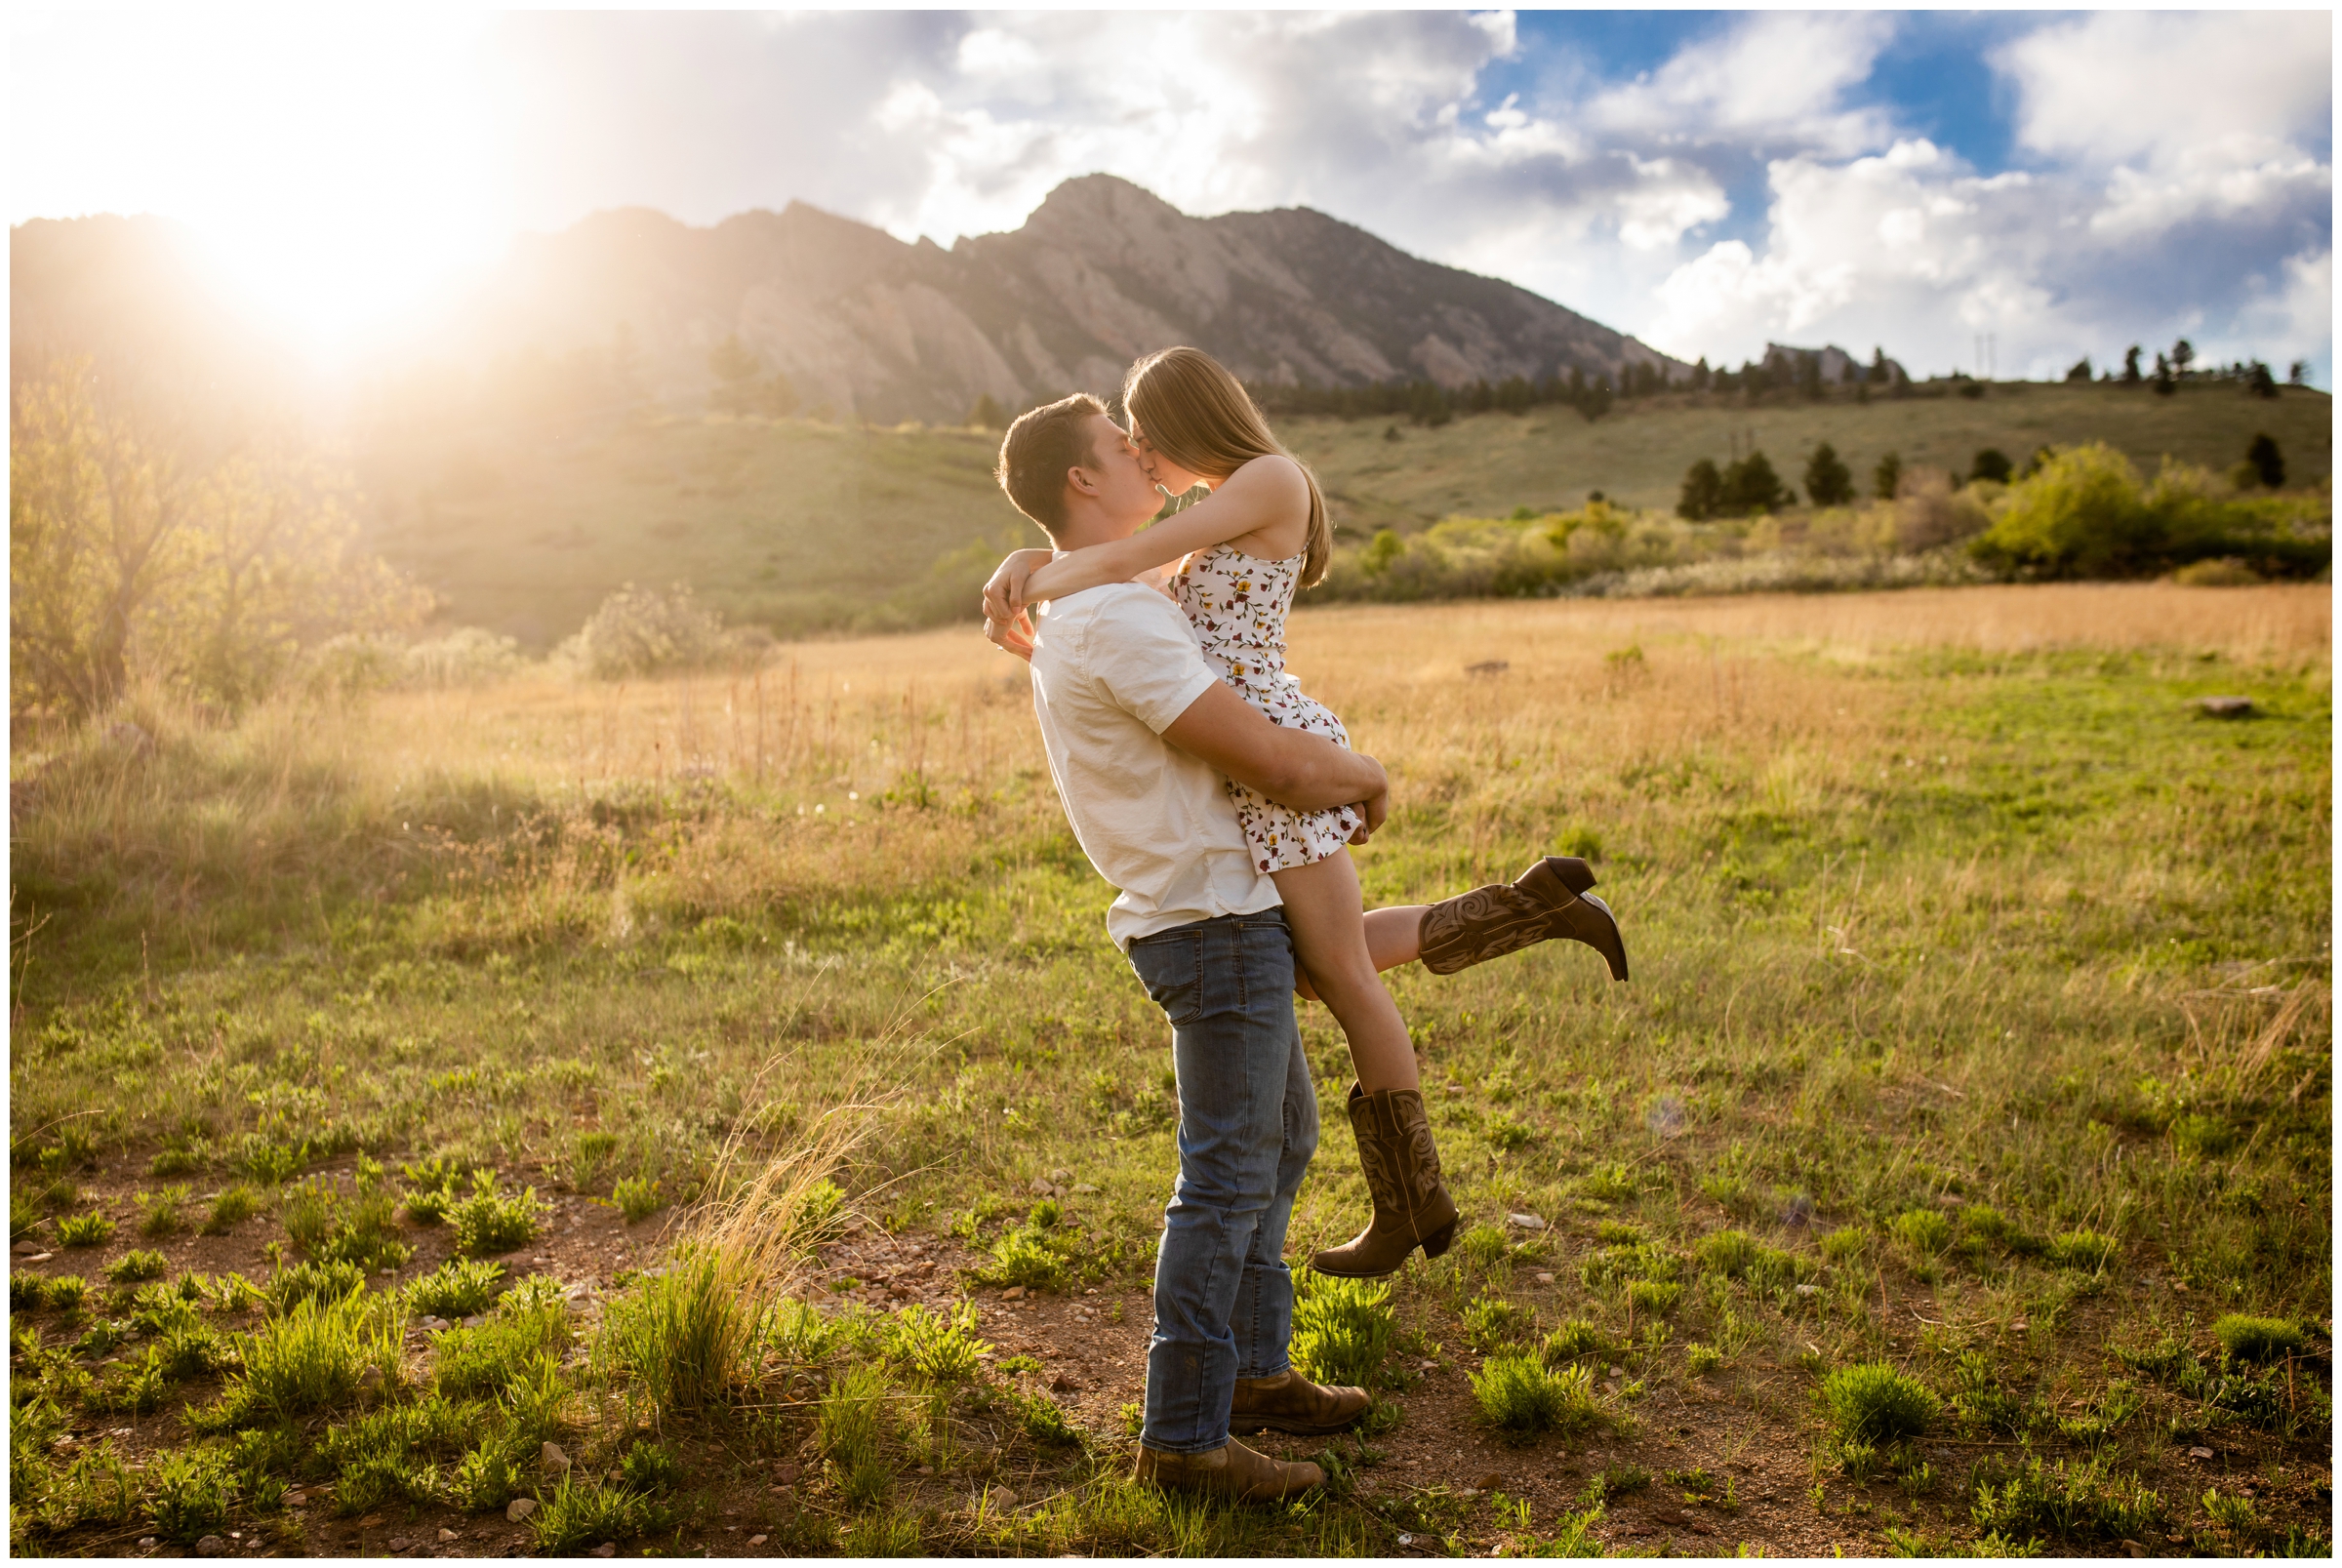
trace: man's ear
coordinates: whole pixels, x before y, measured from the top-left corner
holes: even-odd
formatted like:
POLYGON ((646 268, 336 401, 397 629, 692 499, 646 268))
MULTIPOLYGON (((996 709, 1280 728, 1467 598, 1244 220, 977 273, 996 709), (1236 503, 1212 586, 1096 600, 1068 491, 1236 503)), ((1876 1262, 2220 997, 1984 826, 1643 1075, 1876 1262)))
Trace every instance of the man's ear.
POLYGON ((1102 493, 1097 476, 1089 469, 1081 465, 1074 465, 1068 469, 1068 484, 1078 493, 1096 500, 1102 493))

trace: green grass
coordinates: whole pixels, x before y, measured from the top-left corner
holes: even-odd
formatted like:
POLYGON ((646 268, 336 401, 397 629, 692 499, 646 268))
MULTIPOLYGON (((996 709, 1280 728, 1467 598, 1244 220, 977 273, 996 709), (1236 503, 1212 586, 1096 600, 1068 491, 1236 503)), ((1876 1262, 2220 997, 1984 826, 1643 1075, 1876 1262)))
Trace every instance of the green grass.
POLYGON ((1936 1419, 1941 1404, 1936 1395, 1922 1382, 1882 1363, 1868 1362, 1837 1369, 1823 1380, 1819 1391, 1835 1428, 1842 1438, 1871 1443, 1894 1442, 1921 1435, 1936 1419))
POLYGON ((1580 1366, 1550 1367, 1533 1352, 1511 1350, 1489 1356, 1471 1378, 1472 1394, 1482 1418, 1500 1430, 1517 1437, 1531 1437, 1551 1430, 1570 1434, 1605 1421, 1606 1415, 1595 1396, 1591 1372, 1580 1366))
MULTIPOLYGON (((1398 810, 1357 861, 1371 899, 1398 903, 1506 875, 1583 829, 1635 952, 1635 982, 1612 986, 1584 949, 1545 947, 1445 979, 1398 971, 1390 984, 1426 1052, 1433 1125, 1468 1231, 1453 1254, 1370 1286, 1301 1280, 1298 1350, 1317 1376, 1365 1382, 1394 1411, 1461 1380, 1415 1376, 1465 1344, 1472 1302, 1533 1303, 1553 1334, 1488 1388, 1501 1411, 1578 1410, 1551 1379, 1684 1392, 1765 1452, 1808 1453, 1829 1420, 1808 1396, 1831 1370, 1883 1362, 1938 1390, 1944 1406, 1919 1446, 2031 1442, 2043 1469, 1919 1474, 1874 1439, 1869 1481, 1819 1466, 1834 1539, 1873 1541, 1890 1507, 1937 1542, 2083 1540, 2156 1491, 2164 1534, 2223 1528, 2154 1469, 2192 1443, 2317 1473, 2329 1436, 2329 698, 2322 664, 2183 648, 2003 653, 1822 649, 1577 618, 1503 622, 1504 679, 1432 669, 1479 651, 1469 619, 1303 617, 1307 637, 1371 640, 1321 683, 1363 745, 1393 761, 1398 810), (2298 1354, 2225 1353, 2215 1322, 2237 1312, 2298 1325, 2298 1354), (2246 691, 2264 716, 2212 724, 2197 699, 2246 691), (1526 1210, 1552 1223, 1523 1247, 1501 1222, 1526 1210), (1916 1249, 1896 1225, 1915 1211, 1944 1224, 1916 1249), (1646 657, 1623 674, 1601 656, 1631 640, 1646 657)), ((818 1227, 956 1234, 1001 1278, 1136 1300, 1173 1163, 1160 1020, 1097 929, 1105 896, 1064 827, 1021 694, 918 668, 919 685, 822 667, 766 772, 564 784, 492 692, 468 722, 515 761, 399 774, 383 734, 332 714, 164 732, 149 779, 60 743, 57 768, 119 817, 52 792, 15 824, 24 960, 11 1060, 20 1180, 135 1188, 169 1139, 225 1181, 259 1149, 311 1153, 234 1242, 285 1246, 264 1323, 197 1304, 243 1360, 157 1366, 111 1329, 101 1380, 65 1349, 126 1307, 105 1288, 71 1324, 52 1280, 18 1383, 81 1431, 112 1429, 102 1404, 160 1387, 159 1426, 230 1396, 223 1427, 301 1431, 306 1466, 324 1433, 446 1392, 366 1347, 390 1320, 353 1263, 316 1260, 356 1210, 359 1150, 460 1207, 478 1169, 504 1173, 500 1208, 576 1170, 580 1106, 618 1140, 599 1171, 704 1192, 732 1135, 781 1150, 843 1102, 867 1104, 868 1138, 819 1203, 818 1227), (64 1117, 89 1130, 89 1156, 39 1163, 64 1117), (1076 1173, 1062 1204, 1029 1188, 1059 1167, 1076 1173), (198 888, 198 918, 160 917, 181 885, 198 888), (338 1201, 298 1207, 308 1171, 338 1201)), ((893 1314, 792 1312, 693 1275, 688 1265, 615 1291, 584 1365, 483 1352, 455 1446, 387 1436, 348 1455, 353 1494, 395 1499, 434 1482, 483 1509, 539 1487, 542 1432, 603 1477, 654 1417, 697 1496, 710 1433, 761 1464, 818 1445, 819 1411, 858 1367, 873 1367, 879 1456, 808 1480, 803 1550, 944 1485, 1074 1498, 998 1524, 924 1523, 927 1550, 1389 1551, 1401 1524, 1350 1496, 1300 1516, 1191 1508, 1120 1484, 1128 1454, 1007 1360, 967 1372, 969 1331, 893 1314)), ((115 1507, 103 1465, 30 1445, 24 1544, 71 1548, 115 1507)), ((1354 1231, 1367 1195, 1337 1128, 1302 1190, 1293 1256, 1354 1231)), ((1324 1106, 1349 1082, 1339 1031, 1307 1008, 1302 1040, 1324 1106)), ((2264 1550, 2312 1514, 2263 1487, 2264 1550)), ((2015 591, 1954 599, 1980 618, 2012 615, 2015 591)), ((1440 1531, 1491 1548, 1487 1508, 1440 1531)), ((698 724, 733 695, 702 682, 698 724)))
POLYGON ((431 1273, 415 1280, 406 1287, 409 1308, 417 1314, 458 1319, 486 1312, 494 1304, 505 1272, 504 1265, 492 1261, 453 1258, 431 1273))
POLYGON ((2302 1326, 2295 1321, 2241 1314, 2226 1314, 2213 1324, 2213 1332, 2225 1351, 2239 1361, 2263 1362, 2277 1359, 2301 1349, 2306 1342, 2302 1326))

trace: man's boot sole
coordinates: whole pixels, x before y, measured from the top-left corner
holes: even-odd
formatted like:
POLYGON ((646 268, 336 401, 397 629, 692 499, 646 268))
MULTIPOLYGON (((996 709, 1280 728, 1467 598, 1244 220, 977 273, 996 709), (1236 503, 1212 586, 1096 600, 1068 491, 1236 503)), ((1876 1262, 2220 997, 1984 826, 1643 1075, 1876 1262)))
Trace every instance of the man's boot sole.
POLYGON ((1232 1434, 1241 1434, 1269 1431, 1301 1436, 1323 1436, 1344 1432, 1355 1425, 1372 1409, 1370 1404, 1368 1409, 1343 1422, 1331 1424, 1304 1424, 1281 1418, 1232 1414, 1230 1427, 1232 1434))

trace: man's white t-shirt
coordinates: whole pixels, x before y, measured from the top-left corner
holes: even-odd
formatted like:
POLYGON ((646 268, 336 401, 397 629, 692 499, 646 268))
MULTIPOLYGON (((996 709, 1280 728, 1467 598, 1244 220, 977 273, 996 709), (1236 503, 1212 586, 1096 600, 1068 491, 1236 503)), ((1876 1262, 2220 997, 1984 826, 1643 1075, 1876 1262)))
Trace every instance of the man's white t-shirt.
POLYGON ((1091 588, 1052 602, 1035 619, 1036 635, 1030 663, 1035 708, 1054 781, 1079 844, 1103 877, 1121 892, 1108 912, 1108 931, 1119 948, 1144 936, 1202 919, 1260 911, 1281 904, 1272 879, 1257 870, 1219 773, 1159 737, 1216 680, 1186 616, 1161 593, 1130 583, 1091 588))

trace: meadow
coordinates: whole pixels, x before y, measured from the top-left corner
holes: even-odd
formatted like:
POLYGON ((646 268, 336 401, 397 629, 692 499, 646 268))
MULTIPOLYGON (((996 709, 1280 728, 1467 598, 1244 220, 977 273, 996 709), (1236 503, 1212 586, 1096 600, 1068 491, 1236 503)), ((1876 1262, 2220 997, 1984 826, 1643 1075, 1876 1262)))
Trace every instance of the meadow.
MULTIPOLYGON (((1333 1443, 1262 1441, 1328 1465, 1326 1493, 1275 1510, 1170 1501, 1126 1480, 1153 1236, 1173 1167, 1165 1027, 1102 934, 1107 894, 1070 840, 1039 753, 1023 671, 965 630, 787 646, 756 672, 593 686, 536 674, 483 687, 267 704, 223 727, 149 695, 109 727, 20 733, 12 763, 12 1543, 20 1551, 114 1552, 141 1540, 247 1550, 886 1552, 1238 1552, 2305 1553, 2330 1548, 2330 587, 2081 584, 1829 596, 1323 608, 1295 618, 1293 665, 1393 774, 1393 818, 1358 858, 1370 900, 1406 903, 1513 874, 1542 852, 1589 855, 1628 937, 1634 983, 1556 944, 1449 978, 1395 972, 1467 1234, 1379 1290, 1307 1284, 1300 1359, 1377 1391, 1367 1427, 1333 1443)), ((1366 1209, 1348 1132, 1332 1119, 1293 1227, 1295 1253, 1350 1233, 1366 1209)), ((1340 1036, 1313 1007, 1302 1024, 1324 1105, 1349 1083, 1340 1036)))
MULTIPOLYGON (((382 433, 355 454, 375 547, 439 595, 445 623, 486 626, 539 652, 571 632, 621 584, 688 583, 729 619, 792 636, 823 629, 899 630, 955 620, 1001 552, 1041 539, 1007 503, 990 477, 999 432, 918 426, 890 429, 695 413, 623 422, 539 422, 382 433)), ((1278 430, 1321 473, 1339 526, 1359 543, 1386 526, 1408 536, 1444 517, 1575 510, 1595 490, 1626 507, 1670 511, 1687 466, 1757 445, 1793 487, 1814 443, 1832 441, 1865 493, 1881 455, 1964 474, 1978 450, 1997 447, 2020 464, 2040 445, 2105 440, 2152 478, 2165 455, 2224 473, 2261 430, 2277 437, 2293 486, 2314 487, 2331 473, 2331 401, 2325 393, 2288 388, 2275 402, 2241 396, 2233 385, 2187 386, 2169 398, 2140 388, 1997 382, 1978 400, 1947 395, 1750 403, 1738 395, 1673 394, 1622 403, 1595 422, 1565 407, 1466 417, 1434 429, 1380 420, 1284 419, 1278 430)))

